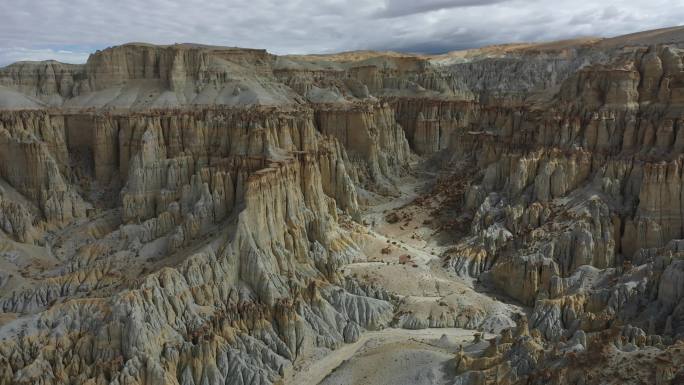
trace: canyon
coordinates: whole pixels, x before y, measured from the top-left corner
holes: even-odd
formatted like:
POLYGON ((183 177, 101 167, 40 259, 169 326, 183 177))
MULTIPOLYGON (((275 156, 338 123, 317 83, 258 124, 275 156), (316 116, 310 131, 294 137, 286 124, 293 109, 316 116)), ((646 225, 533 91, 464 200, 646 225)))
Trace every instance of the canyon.
POLYGON ((684 26, 601 39, 590 38, 546 43, 500 45, 436 55, 365 51, 315 55, 274 55, 264 50, 188 44, 162 45, 132 43, 96 51, 85 64, 18 62, 0 69, 0 385, 21 384, 155 385, 386 384, 684 384, 684 26))

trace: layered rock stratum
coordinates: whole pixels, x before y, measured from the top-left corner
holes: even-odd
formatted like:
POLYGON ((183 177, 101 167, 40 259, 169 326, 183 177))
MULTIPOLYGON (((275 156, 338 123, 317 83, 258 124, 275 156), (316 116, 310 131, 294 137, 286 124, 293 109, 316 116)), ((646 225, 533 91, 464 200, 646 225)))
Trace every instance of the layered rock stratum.
POLYGON ((262 50, 183 44, 164 46, 133 43, 94 52, 84 65, 25 61, 0 68, 0 384, 249 385, 324 383, 565 384, 682 384, 684 377, 684 28, 680 27, 610 38, 496 46, 432 56, 384 52, 351 52, 332 55, 276 56, 262 50))

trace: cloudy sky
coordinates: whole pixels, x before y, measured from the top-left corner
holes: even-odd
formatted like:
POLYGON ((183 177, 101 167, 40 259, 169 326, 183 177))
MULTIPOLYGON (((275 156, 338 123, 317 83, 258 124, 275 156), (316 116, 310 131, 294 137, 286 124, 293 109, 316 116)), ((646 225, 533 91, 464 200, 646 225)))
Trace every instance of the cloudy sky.
POLYGON ((188 42, 267 49, 276 54, 327 52, 363 49, 385 49, 432 53, 480 46, 494 43, 553 40, 585 36, 612 36, 637 31, 684 24, 684 0, 576 0, 572 1, 526 0, 213 0, 0 0, 0 66, 19 60, 41 60, 49 58, 74 63, 85 62, 89 52, 126 42, 141 41, 162 44, 188 42))

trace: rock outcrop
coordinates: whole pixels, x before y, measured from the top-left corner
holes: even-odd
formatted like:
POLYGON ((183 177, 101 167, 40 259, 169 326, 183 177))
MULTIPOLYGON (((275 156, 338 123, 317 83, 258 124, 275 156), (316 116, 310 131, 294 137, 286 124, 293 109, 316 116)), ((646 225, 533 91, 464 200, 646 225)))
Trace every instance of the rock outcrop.
MULTIPOLYGON (((457 383, 600 383, 607 380, 602 364, 620 373, 619 356, 636 351, 681 360, 676 343, 681 340, 679 317, 680 300, 661 302, 659 292, 678 299, 669 282, 678 287, 679 241, 682 237, 681 200, 681 149, 678 145, 684 110, 678 95, 682 77, 681 63, 684 52, 676 46, 651 45, 599 52, 589 46, 582 59, 592 63, 564 74, 551 94, 542 96, 536 87, 524 87, 529 98, 521 104, 516 95, 519 82, 503 83, 486 95, 507 98, 506 84, 511 86, 509 103, 493 102, 491 98, 476 106, 463 103, 460 114, 468 119, 454 128, 450 141, 452 164, 463 164, 483 170, 474 174, 463 171, 452 185, 461 187, 467 179, 462 197, 450 203, 470 225, 463 238, 446 255, 445 264, 461 275, 474 277, 531 308, 529 326, 536 334, 507 343, 477 359, 462 355, 457 383), (562 364, 571 350, 582 365, 562 364), (586 338, 592 342, 574 345, 575 341, 586 338)), ((657 374, 638 374, 654 383, 669 384, 679 374, 669 369, 657 374)), ((476 87, 488 88, 486 76, 476 87)))

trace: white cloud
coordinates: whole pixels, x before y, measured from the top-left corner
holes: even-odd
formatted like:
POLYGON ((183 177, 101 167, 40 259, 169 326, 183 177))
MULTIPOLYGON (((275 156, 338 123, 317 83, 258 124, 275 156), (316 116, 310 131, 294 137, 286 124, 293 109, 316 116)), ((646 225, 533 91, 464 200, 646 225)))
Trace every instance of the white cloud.
POLYGON ((684 18, 684 4, 679 0, 605 0, 601 2, 586 0, 478 0, 227 0, 208 2, 201 0, 17 0, 0 2, 0 64, 24 58, 41 59, 51 58, 70 61, 85 61, 85 52, 131 41, 142 41, 161 44, 180 42, 196 42, 209 44, 263 48, 275 53, 305 53, 365 49, 392 49, 431 52, 457 49, 496 43, 570 38, 585 35, 608 36, 680 24, 684 18), (73 51, 64 54, 58 50, 73 51))

